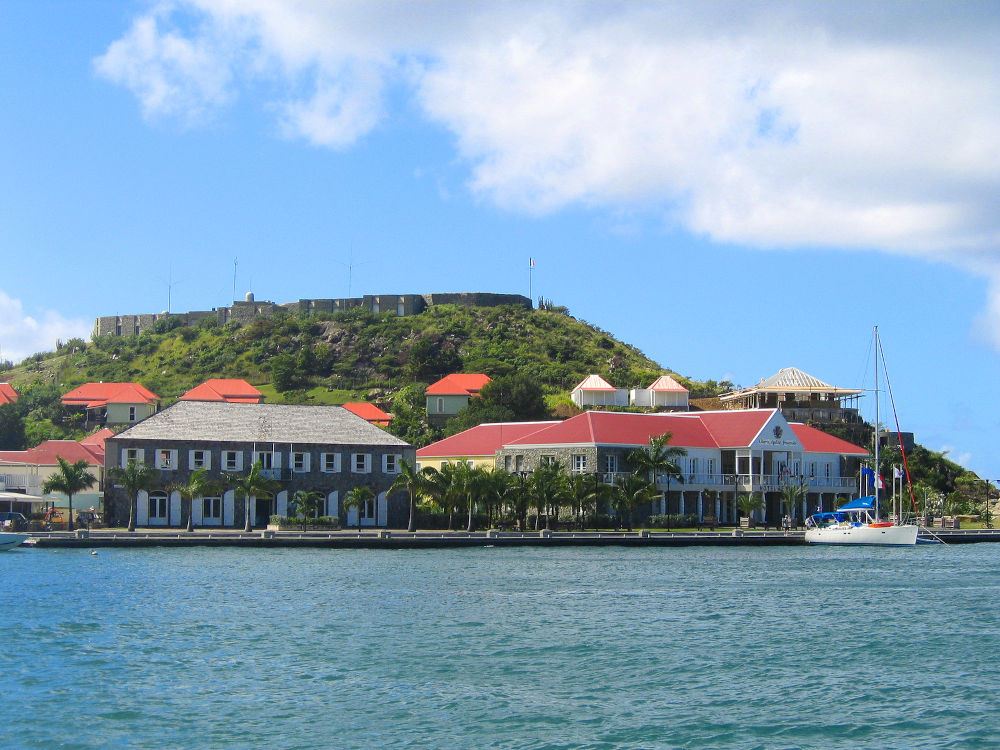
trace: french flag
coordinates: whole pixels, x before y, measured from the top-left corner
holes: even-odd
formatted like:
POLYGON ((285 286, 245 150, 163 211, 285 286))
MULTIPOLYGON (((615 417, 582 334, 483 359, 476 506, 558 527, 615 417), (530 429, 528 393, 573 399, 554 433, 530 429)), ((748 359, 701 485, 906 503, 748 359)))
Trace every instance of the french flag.
POLYGON ((533 258, 529 258, 529 268, 534 268, 535 266, 535 262, 533 258))

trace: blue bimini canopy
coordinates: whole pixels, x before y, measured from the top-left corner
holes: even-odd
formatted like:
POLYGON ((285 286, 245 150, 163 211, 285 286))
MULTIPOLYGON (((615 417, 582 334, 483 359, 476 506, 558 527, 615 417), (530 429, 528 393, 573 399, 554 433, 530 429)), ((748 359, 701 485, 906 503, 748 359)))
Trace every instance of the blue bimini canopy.
POLYGON ((839 507, 836 511, 869 510, 873 510, 875 505, 875 496, 864 496, 850 501, 844 505, 839 507))

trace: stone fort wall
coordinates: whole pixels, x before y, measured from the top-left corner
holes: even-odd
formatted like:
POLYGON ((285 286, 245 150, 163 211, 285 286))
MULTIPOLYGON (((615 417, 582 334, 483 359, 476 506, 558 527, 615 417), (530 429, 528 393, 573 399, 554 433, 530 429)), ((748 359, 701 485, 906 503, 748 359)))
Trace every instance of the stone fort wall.
POLYGON ((374 313, 393 311, 399 316, 416 315, 431 306, 446 304, 474 307, 492 307, 510 305, 532 309, 532 301, 523 295, 476 292, 458 293, 409 294, 399 295, 367 295, 355 298, 303 299, 293 302, 278 304, 268 301, 256 301, 250 292, 243 301, 234 301, 231 306, 215 308, 208 311, 189 311, 185 313, 172 313, 142 314, 98 317, 94 322, 93 336, 115 335, 120 336, 136 335, 152 329, 157 320, 168 317, 180 317, 187 326, 206 318, 212 318, 223 324, 232 321, 247 323, 260 316, 270 315, 281 309, 294 313, 302 312, 329 313, 363 307, 374 313))

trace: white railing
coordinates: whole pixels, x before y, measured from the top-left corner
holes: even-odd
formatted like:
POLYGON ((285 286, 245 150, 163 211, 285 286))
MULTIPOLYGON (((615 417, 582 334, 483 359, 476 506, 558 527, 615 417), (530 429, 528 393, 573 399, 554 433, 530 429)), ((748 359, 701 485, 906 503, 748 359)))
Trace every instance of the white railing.
POLYGON ((22 490, 29 494, 40 494, 42 482, 38 477, 34 477, 17 474, 0 474, 0 486, 7 490, 22 490))

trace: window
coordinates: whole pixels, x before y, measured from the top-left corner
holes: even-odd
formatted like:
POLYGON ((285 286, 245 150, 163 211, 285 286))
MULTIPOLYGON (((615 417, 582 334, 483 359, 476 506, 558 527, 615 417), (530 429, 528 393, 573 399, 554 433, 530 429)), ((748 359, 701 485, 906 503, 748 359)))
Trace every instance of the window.
POLYGON ((519 472, 523 470, 523 455, 515 455, 515 472, 519 472))
POLYGON ((586 454, 576 454, 572 456, 573 466, 573 472, 580 473, 587 471, 587 458, 586 454))
POLYGON ((168 499, 165 494, 160 493, 150 495, 148 499, 149 520, 161 520, 165 521, 167 517, 168 503, 168 499))
POLYGON ((172 449, 157 449, 155 456, 155 467, 162 470, 171 470, 177 468, 177 451, 172 449))
POLYGON ((229 471, 241 471, 243 468, 243 454, 239 451, 223 451, 222 456, 222 461, 224 470, 229 471))
POLYGON ((387 454, 383 456, 383 473, 390 474, 400 473, 399 464, 402 457, 400 454, 387 454))
POLYGON ((291 465, 292 471, 299 473, 310 472, 310 454, 305 452, 293 452, 291 455, 291 465))
POLYGON ((355 453, 357 454, 352 454, 351 466, 352 473, 361 474, 370 473, 371 467, 371 454, 355 453))
POLYGON ((140 464, 144 462, 144 453, 143 449, 134 448, 122 449, 121 465, 124 467, 131 463, 135 463, 140 464))
POLYGON ((339 453, 332 453, 328 452, 322 454, 321 469, 324 473, 336 473, 341 471, 341 457, 339 453))
POLYGON ((509 473, 511 470, 511 457, 509 454, 504 456, 504 470, 509 473))
POLYGON ((715 458, 710 458, 706 460, 706 472, 710 477, 715 475, 715 458))
POLYGON ((211 467, 210 452, 206 450, 191 450, 189 453, 189 468, 195 470, 203 468, 208 469, 211 467))
POLYGON ((136 419, 136 406, 129 406, 129 414, 128 418, 130 422, 134 422, 136 419))
POLYGON ((605 473, 617 473, 619 469, 619 456, 616 454, 612 454, 605 457, 605 473))
POLYGON ((444 413, 444 402, 443 398, 439 397, 437 399, 437 413, 444 413))
POLYGON ((222 511, 222 497, 206 497, 202 499, 203 521, 221 521, 222 511))
POLYGON ((809 469, 809 473, 810 477, 815 477, 816 475, 816 463, 811 461, 808 465, 809 469))
POLYGON ((540 466, 548 466, 555 463, 556 459, 554 455, 540 455, 540 466))
POLYGON ((274 468, 276 463, 274 453, 265 451, 254 451, 253 463, 260 462, 263 469, 265 470, 274 468))

